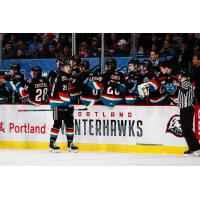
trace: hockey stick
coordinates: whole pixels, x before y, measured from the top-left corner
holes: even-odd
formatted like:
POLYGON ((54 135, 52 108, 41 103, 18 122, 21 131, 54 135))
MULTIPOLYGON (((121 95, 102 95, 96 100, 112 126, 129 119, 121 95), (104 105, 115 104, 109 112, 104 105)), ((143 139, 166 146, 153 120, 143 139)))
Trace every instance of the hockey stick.
POLYGON ((93 99, 87 107, 86 105, 87 110, 91 110, 93 106, 96 101, 94 100, 93 99))
MULTIPOLYGON (((18 110, 18 112, 37 112, 50 111, 55 111, 52 109, 31 109, 27 110, 29 109, 20 110, 22 109, 18 110)), ((57 109, 57 111, 66 111, 70 109, 68 109, 57 109)), ((81 108, 79 109, 73 109, 76 110, 89 110, 86 108, 81 108)))
MULTIPOLYGON (((17 111, 19 112, 36 112, 51 111, 55 111, 52 109, 27 109, 21 110, 21 109, 17 111)), ((87 106, 84 107, 86 108, 76 108, 78 109, 74 108, 74 110, 82 111, 80 110, 91 110, 91 109, 93 106, 95 102, 95 100, 92 100, 90 104, 87 106)), ((57 111, 66 111, 70 109, 68 109, 57 109, 57 111)))

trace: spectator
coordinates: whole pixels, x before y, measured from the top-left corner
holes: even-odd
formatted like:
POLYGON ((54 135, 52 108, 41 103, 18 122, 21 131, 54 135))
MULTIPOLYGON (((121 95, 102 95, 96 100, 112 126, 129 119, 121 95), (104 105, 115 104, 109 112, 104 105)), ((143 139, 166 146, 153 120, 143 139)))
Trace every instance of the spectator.
POLYGON ((194 48, 193 46, 194 53, 196 53, 200 52, 200 34, 196 33, 198 34, 195 34, 195 39, 194 48))
POLYGON ((172 44, 172 35, 169 33, 168 32, 165 36, 165 40, 170 41, 172 44))
POLYGON ((7 42, 4 47, 3 52, 3 59, 12 59, 16 57, 16 52, 13 47, 12 43, 8 42, 7 42))
POLYGON ((195 95, 197 102, 198 105, 200 105, 200 55, 199 53, 194 55, 192 60, 193 68, 193 72, 192 81, 194 81, 195 85, 195 95))
POLYGON ((52 45, 56 46, 57 44, 56 40, 55 42, 56 36, 56 35, 52 33, 47 33, 46 36, 46 41, 47 45, 51 45, 54 46, 52 45))
POLYGON ((36 55, 37 58, 48 58, 48 49, 46 45, 41 45, 41 47, 37 50, 36 55))
POLYGON ((24 41, 20 40, 18 43, 18 49, 25 53, 26 57, 28 54, 28 52, 26 43, 24 41))
POLYGON ((121 41, 120 39, 118 43, 118 47, 115 51, 115 55, 120 56, 129 56, 130 55, 130 51, 127 47, 127 41, 125 39, 121 39, 121 41))
POLYGON ((190 60, 191 62, 192 57, 190 51, 189 53, 188 45, 187 41, 183 40, 185 41, 182 41, 180 45, 178 50, 177 51, 176 58, 177 56, 177 64, 179 68, 188 68, 189 64, 190 60))
POLYGON ((81 57, 88 57, 89 56, 88 43, 86 42, 82 42, 80 46, 80 49, 78 55, 81 57))
POLYGON ((146 33, 142 33, 144 34, 140 34, 140 45, 143 47, 144 51, 145 54, 149 54, 151 50, 152 46, 152 34, 146 33))
POLYGON ((177 49, 182 41, 183 41, 183 37, 179 34, 173 34, 172 38, 173 42, 173 47, 177 49))
POLYGON ((17 50, 17 41, 16 34, 11 34, 10 39, 11 44, 12 43, 14 49, 17 50))
POLYGON ((144 54, 144 49, 141 45, 139 46, 138 44, 137 53, 138 54, 144 54))
POLYGON ((92 40, 92 42, 90 50, 90 56, 92 57, 96 57, 100 55, 101 48, 100 50, 99 46, 99 42, 97 38, 98 37, 93 37, 92 40))
POLYGON ((50 58, 56 58, 58 56, 56 44, 52 44, 54 43, 48 45, 48 52, 47 57, 50 58))
POLYGON ((69 45, 68 39, 66 34, 60 34, 60 36, 58 42, 59 43, 60 43, 61 48, 62 48, 69 45))
POLYGON ((190 58, 191 61, 194 54, 194 47, 196 39, 194 35, 194 33, 188 33, 187 36, 186 40, 187 40, 188 47, 188 51, 189 51, 191 57, 190 58))
POLYGON ((97 33, 96 36, 97 40, 100 41, 101 41, 102 33, 97 33))
POLYGON ((110 37, 106 38, 106 54, 111 55, 113 55, 118 46, 117 44, 118 42, 118 38, 116 33, 112 33, 111 35, 110 33, 110 37))
POLYGON ((71 52, 69 47, 67 46, 65 46, 62 50, 59 55, 59 57, 66 57, 66 58, 70 56, 71 56, 71 52))
POLYGON ((160 52, 161 55, 170 55, 174 57, 176 53, 174 48, 172 46, 172 42, 169 40, 165 40, 163 46, 162 50, 160 52))
POLYGON ((19 49, 17 50, 17 54, 16 58, 19 59, 24 59, 28 58, 28 57, 23 50, 19 49))
POLYGON ((151 38, 152 43, 151 48, 152 52, 153 50, 160 51, 162 47, 162 45, 158 39, 158 38, 157 34, 152 34, 152 40, 151 38))
POLYGON ((35 57, 36 57, 36 53, 39 48, 41 47, 40 36, 37 34, 36 33, 33 37, 33 42, 29 44, 28 51, 30 56, 35 57))

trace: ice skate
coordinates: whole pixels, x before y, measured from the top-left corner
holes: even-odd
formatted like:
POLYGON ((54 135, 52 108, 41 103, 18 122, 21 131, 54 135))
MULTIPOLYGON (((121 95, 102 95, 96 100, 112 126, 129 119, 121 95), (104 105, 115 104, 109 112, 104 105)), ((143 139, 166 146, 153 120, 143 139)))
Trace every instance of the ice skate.
POLYGON ((194 151, 189 150, 184 152, 184 156, 191 156, 193 152, 194 151))
POLYGON ((59 153, 60 152, 60 148, 61 147, 57 146, 56 142, 51 140, 49 145, 50 149, 50 152, 57 153, 59 153))
POLYGON ((191 155, 198 157, 200 157, 200 148, 199 150, 193 151, 191 155))
POLYGON ((72 143, 68 145, 68 152, 73 152, 77 153, 78 151, 78 147, 72 143))

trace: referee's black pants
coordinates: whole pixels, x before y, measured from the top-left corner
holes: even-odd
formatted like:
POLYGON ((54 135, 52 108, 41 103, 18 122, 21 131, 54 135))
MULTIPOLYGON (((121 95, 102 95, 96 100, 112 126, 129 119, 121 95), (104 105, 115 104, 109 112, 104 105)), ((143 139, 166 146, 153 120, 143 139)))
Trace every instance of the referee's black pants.
POLYGON ((194 111, 194 107, 190 106, 192 107, 182 108, 180 110, 180 121, 183 135, 188 145, 190 151, 194 151, 200 149, 200 145, 197 138, 196 138, 195 134, 193 130, 193 123, 194 111))

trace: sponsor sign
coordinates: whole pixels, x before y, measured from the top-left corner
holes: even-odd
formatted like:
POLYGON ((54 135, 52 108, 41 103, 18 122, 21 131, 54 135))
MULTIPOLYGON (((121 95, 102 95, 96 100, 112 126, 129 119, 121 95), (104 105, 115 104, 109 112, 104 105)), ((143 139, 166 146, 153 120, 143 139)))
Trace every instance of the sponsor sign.
POLYGON ((196 136, 200 141, 200 106, 195 106, 195 130, 196 136))
MULTIPOLYGON (((181 132, 179 120, 179 111, 178 107, 174 106, 117 106, 113 108, 95 105, 91 110, 75 110, 74 113, 75 135, 75 142, 91 144, 112 144, 145 145, 183 146, 187 146, 181 132)), ((49 105, 37 107, 29 105, 1 105, 0 110, 0 140, 5 141, 16 141, 49 142, 49 136, 51 128, 53 124, 53 115, 52 111, 24 112, 18 112, 18 110, 29 109, 50 109, 49 105)), ((60 132, 58 141, 66 142, 66 136, 60 132)))

